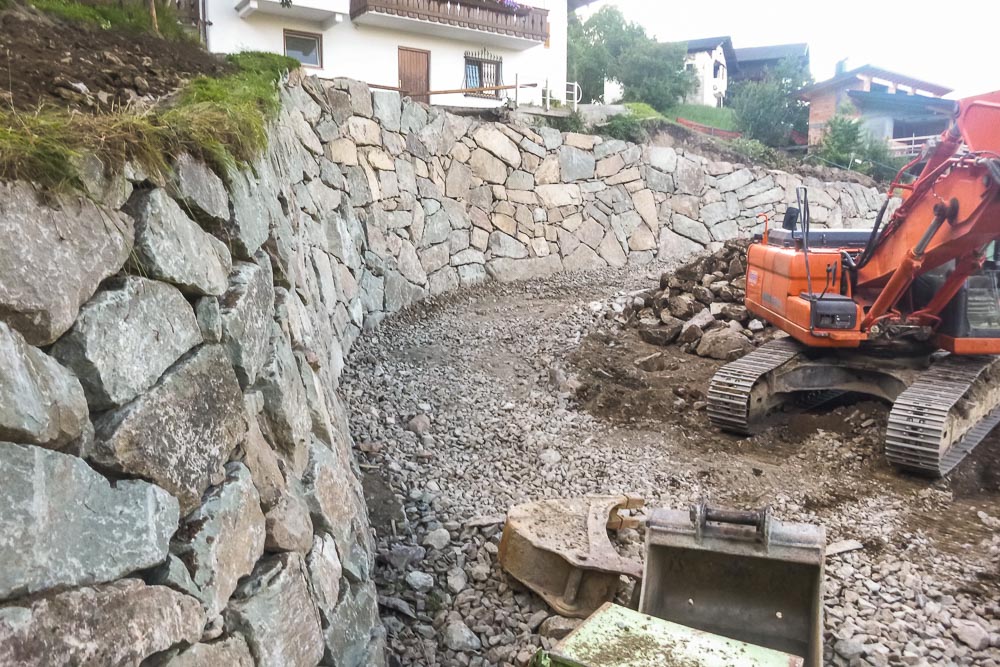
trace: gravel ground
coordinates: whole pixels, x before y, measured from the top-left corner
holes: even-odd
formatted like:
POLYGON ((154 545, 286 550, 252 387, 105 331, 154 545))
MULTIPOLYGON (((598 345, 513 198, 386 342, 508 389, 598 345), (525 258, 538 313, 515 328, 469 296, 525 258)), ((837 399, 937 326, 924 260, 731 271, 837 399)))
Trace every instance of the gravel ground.
MULTIPOLYGON (((793 416, 761 436, 741 440, 712 431, 693 400, 717 364, 661 347, 666 362, 647 373, 631 363, 658 351, 605 317, 610 298, 655 284, 659 272, 648 268, 566 275, 527 284, 491 284, 419 306, 390 319, 353 349, 343 381, 373 522, 378 533, 380 602, 394 662, 405 665, 525 665, 539 646, 549 647, 568 624, 548 611, 544 603, 501 571, 496 559, 503 515, 511 505, 548 497, 630 492, 644 496, 648 506, 683 508, 702 497, 737 508, 771 504, 779 519, 823 523, 830 542, 854 538, 865 547, 826 559, 826 663, 838 665, 1000 665, 1000 595, 996 586, 1000 548, 1000 502, 992 458, 982 454, 945 482, 903 478, 887 467, 879 449, 886 407, 872 403, 839 406, 827 414, 793 416)), ((620 546, 626 554, 641 554, 641 534, 628 530, 620 546)), ((979 447, 987 452, 1000 451, 996 434, 979 447)))

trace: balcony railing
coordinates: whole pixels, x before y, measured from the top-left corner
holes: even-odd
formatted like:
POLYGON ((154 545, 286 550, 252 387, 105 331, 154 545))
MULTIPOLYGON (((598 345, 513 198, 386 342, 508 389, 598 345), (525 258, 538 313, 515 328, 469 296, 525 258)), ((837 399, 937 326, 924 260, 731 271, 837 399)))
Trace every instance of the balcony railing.
POLYGON ((891 154, 896 157, 914 157, 920 154, 924 147, 930 140, 938 138, 939 134, 933 135, 905 137, 891 139, 888 141, 891 154))
POLYGON ((515 12, 499 8, 492 9, 482 0, 455 1, 443 0, 351 0, 351 18, 356 19, 367 14, 379 14, 486 32, 539 42, 544 42, 548 37, 548 10, 531 7, 515 12))

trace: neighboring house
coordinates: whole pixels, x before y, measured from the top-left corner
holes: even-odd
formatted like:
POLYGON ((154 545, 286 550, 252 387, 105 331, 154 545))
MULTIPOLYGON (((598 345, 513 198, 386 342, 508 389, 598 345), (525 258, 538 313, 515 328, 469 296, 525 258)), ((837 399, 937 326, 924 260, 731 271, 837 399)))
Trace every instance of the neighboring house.
POLYGON ((734 83, 738 81, 762 81, 769 71, 773 71, 781 62, 788 59, 793 60, 808 71, 810 65, 809 46, 805 43, 786 44, 735 49, 735 55, 738 66, 735 72, 730 72, 730 82, 734 83))
POLYGON ((722 36, 688 41, 685 68, 695 73, 698 85, 696 90, 685 100, 689 103, 718 107, 723 106, 728 86, 729 70, 737 68, 737 60, 730 37, 722 36))
POLYGON ((516 94, 520 103, 541 103, 545 85, 551 86, 553 99, 564 100, 566 96, 568 13, 595 0, 525 0, 520 4, 507 0, 292 0, 291 6, 283 7, 279 0, 203 0, 203 29, 209 51, 223 53, 256 50, 284 53, 298 59, 305 68, 322 77, 350 77, 378 86, 399 88, 420 101, 453 106, 497 106, 516 96, 513 90, 472 93, 451 92, 427 96, 429 92, 533 83, 537 87, 522 89, 516 94))
POLYGON ((851 116, 859 118, 865 128, 872 136, 885 139, 896 154, 916 154, 929 137, 938 135, 947 127, 954 108, 954 101, 940 99, 943 95, 953 92, 949 88, 868 65, 847 71, 841 71, 831 79, 808 86, 799 92, 799 97, 808 102, 810 108, 808 142, 811 146, 820 143, 829 120, 843 110, 848 108, 851 116))

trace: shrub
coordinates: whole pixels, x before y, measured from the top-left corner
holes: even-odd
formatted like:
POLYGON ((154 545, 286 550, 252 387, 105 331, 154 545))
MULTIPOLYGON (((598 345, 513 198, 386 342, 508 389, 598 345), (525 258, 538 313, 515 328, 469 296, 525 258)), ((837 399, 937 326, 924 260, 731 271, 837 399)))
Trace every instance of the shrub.
POLYGON ((586 125, 581 114, 577 111, 565 116, 556 116, 546 117, 546 122, 549 126, 562 132, 573 132, 582 133, 586 131, 586 125))
POLYGON ((621 140, 636 143, 641 143, 647 141, 649 136, 641 120, 632 114, 620 114, 611 117, 608 122, 602 125, 597 128, 602 135, 621 140))

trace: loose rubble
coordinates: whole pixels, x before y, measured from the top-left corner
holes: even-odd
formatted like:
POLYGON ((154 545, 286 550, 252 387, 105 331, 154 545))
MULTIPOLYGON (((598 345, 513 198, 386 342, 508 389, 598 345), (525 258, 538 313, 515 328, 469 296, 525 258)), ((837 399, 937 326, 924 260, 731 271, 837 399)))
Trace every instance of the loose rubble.
MULTIPOLYGON (((992 490, 969 500, 946 483, 901 477, 883 462, 879 433, 885 421, 885 409, 875 404, 846 405, 827 416, 807 416, 750 439, 731 438, 709 429, 699 411, 663 412, 657 422, 630 418, 635 403, 619 405, 619 418, 601 417, 581 410, 577 393, 587 391, 593 375, 606 371, 637 397, 654 377, 694 383, 692 367, 705 377, 722 361, 689 355, 679 345, 652 346, 615 319, 629 320, 622 305, 659 274, 627 269, 578 276, 558 276, 521 285, 488 285, 410 310, 388 321, 356 347, 343 376, 342 391, 350 406, 351 426, 378 537, 375 575, 390 653, 402 665, 525 666, 539 647, 550 647, 579 623, 554 614, 542 601, 500 570, 496 554, 505 511, 516 503, 548 497, 628 492, 644 495, 649 506, 683 507, 705 496, 720 504, 748 508, 770 503, 779 519, 824 523, 831 544, 854 539, 864 547, 828 556, 825 598, 827 665, 1000 665, 1000 597, 990 582, 1000 564, 1000 538, 987 519, 1000 515, 1000 500, 992 490), (680 369, 644 371, 633 362, 657 350, 680 369), (431 427, 419 435, 407 426, 415 415, 426 414, 431 427), (434 584, 427 592, 410 586, 416 572, 431 576, 434 584), (592 367, 579 358, 582 343, 595 344, 592 367), (622 292, 607 301, 608 284, 621 286, 622 292)), ((628 531, 618 546, 627 554, 642 557, 642 531, 628 531)))

